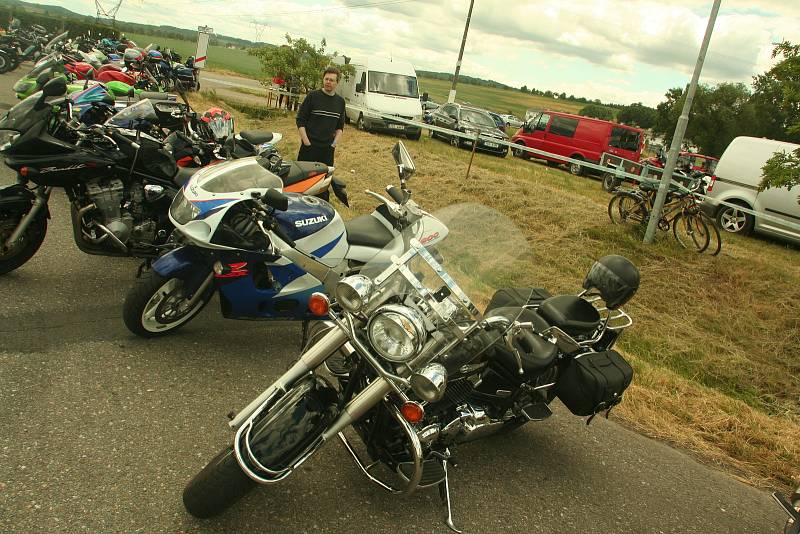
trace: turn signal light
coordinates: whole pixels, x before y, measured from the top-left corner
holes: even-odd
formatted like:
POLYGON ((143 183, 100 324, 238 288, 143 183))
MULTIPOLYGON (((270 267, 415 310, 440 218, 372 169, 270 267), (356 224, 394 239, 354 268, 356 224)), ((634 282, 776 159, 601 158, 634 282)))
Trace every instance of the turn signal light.
POLYGON ((314 292, 309 299, 308 304, 309 311, 314 315, 320 317, 326 316, 328 314, 329 306, 329 300, 327 296, 321 293, 314 292))
POLYGON ((424 409, 419 403, 412 401, 408 401, 402 405, 400 410, 401 414, 405 420, 411 423, 417 423, 421 421, 424 417, 424 409))
POLYGON ((27 177, 28 173, 29 170, 27 166, 24 166, 20 168, 19 173, 22 177, 27 177))

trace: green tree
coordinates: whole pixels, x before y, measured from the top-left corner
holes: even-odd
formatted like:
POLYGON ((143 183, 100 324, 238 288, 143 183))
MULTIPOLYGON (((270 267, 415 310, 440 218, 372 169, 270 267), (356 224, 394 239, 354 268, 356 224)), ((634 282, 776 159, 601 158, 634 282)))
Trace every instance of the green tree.
POLYGON ((604 120, 614 120, 614 110, 606 106, 595 104, 589 104, 581 109, 578 114, 582 116, 591 117, 604 120))
MULTIPOLYGON (((743 84, 723 83, 716 86, 698 85, 688 123, 685 136, 698 146, 703 154, 719 157, 734 138, 741 135, 757 135, 757 112, 751 100, 750 90, 743 84)), ((654 133, 663 135, 669 145, 685 101, 685 91, 680 88, 674 88, 667 92, 665 101, 659 104, 656 109, 656 117, 653 126, 654 133)))
POLYGON ((641 103, 635 103, 628 106, 624 106, 619 112, 617 116, 617 120, 626 124, 632 124, 645 129, 651 128, 655 123, 657 114, 656 109, 646 106, 641 103))
MULTIPOLYGON (((800 139, 800 46, 786 41, 778 44, 773 51, 772 58, 783 56, 782 60, 765 73, 754 78, 754 92, 753 99, 757 110, 762 119, 760 133, 766 137, 798 143, 800 139)), ((800 184, 800 149, 789 153, 780 152, 767 161, 763 169, 764 177, 760 185, 761 190, 772 187, 792 187, 800 184)))
POLYGON ((527 92, 529 91, 526 85, 522 85, 520 89, 521 92, 527 92))
MULTIPOLYGON (((323 38, 318 48, 303 38, 293 39, 286 33, 287 44, 277 47, 267 47, 249 48, 248 53, 258 58, 261 64, 262 74, 261 83, 266 86, 271 85, 271 77, 278 75, 285 78, 290 77, 297 81, 301 91, 308 92, 315 89, 321 85, 323 70, 332 64, 332 59, 337 56, 336 52, 330 54, 326 53, 326 42, 323 38)), ((344 77, 348 78, 356 73, 354 68, 351 64, 344 65, 336 64, 344 77)))

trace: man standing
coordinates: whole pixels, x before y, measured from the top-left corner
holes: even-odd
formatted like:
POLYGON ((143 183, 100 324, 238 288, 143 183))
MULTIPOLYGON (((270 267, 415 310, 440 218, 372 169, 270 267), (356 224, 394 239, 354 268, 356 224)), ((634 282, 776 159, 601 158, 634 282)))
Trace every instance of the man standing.
POLYGON ((330 166, 334 165, 334 152, 344 127, 345 111, 345 100, 334 92, 339 82, 340 70, 334 67, 328 67, 324 72, 322 90, 315 90, 309 93, 303 101, 297 114, 296 121, 300 136, 301 144, 297 159, 299 161, 314 161, 324 163, 330 166))

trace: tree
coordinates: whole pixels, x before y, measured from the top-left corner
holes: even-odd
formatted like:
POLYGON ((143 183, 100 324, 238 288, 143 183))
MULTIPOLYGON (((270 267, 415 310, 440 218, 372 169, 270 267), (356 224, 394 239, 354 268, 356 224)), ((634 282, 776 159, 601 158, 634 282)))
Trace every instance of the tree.
MULTIPOLYGON (((795 142, 800 142, 800 71, 800 46, 784 41, 773 50, 772 57, 784 56, 782 60, 765 73, 754 78, 755 91, 753 98, 758 112, 762 117, 762 135, 774 139, 795 142)), ((764 175, 759 189, 774 187, 792 187, 800 184, 800 149, 790 153, 778 152, 762 168, 764 175)))
POLYGON ((522 85, 520 89, 521 92, 527 92, 529 91, 526 85, 522 85))
POLYGON ((619 112, 617 116, 617 120, 626 124, 632 124, 644 129, 650 129, 655 123, 657 114, 656 109, 646 106, 641 103, 635 103, 628 106, 624 106, 619 112))
MULTIPOLYGON (((703 154, 719 157, 734 138, 741 135, 755 135, 757 114, 751 99, 750 90, 743 84, 723 83, 716 86, 698 85, 685 137, 698 146, 703 154)), ((666 100, 657 106, 655 121, 652 128, 655 133, 662 135, 669 145, 685 101, 685 91, 681 88, 672 88, 665 94, 666 100)))
POLYGON ((559 95, 559 99, 567 99, 567 96, 565 92, 563 92, 559 95))
MULTIPOLYGON (((296 81, 303 92, 308 92, 316 88, 321 84, 323 71, 330 65, 337 53, 327 54, 325 50, 327 45, 325 39, 321 41, 320 46, 316 47, 303 38, 293 39, 286 33, 287 44, 277 47, 265 47, 252 48, 248 50, 249 54, 257 57, 261 63, 262 75, 261 84, 267 86, 271 85, 271 77, 278 75, 284 78, 291 77, 296 81)), ((345 78, 354 75, 355 71, 353 65, 337 65, 345 78)))
POLYGON ((581 109, 578 114, 582 116, 591 117, 604 120, 614 120, 614 110, 606 106, 595 104, 589 104, 581 109))

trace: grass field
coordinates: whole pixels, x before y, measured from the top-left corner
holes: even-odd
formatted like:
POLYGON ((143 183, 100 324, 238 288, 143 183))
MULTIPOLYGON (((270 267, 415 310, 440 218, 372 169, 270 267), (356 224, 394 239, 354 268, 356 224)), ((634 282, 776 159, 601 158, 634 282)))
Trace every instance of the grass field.
MULTIPOLYGON (((530 285, 547 288, 553 292, 577 293, 593 259, 611 253, 627 256, 641 269, 641 290, 625 308, 635 322, 624 335, 620 345, 637 373, 624 401, 610 416, 643 433, 670 443, 756 486, 786 489, 800 482, 800 363, 796 355, 800 331, 800 248, 764 239, 725 236, 722 252, 717 258, 681 250, 671 236, 661 232, 654 246, 642 245, 642 231, 609 224, 606 208, 609 198, 596 179, 576 177, 531 161, 477 154, 469 178, 465 179, 470 152, 424 137, 419 142, 405 141, 419 170, 409 184, 419 204, 431 211, 459 202, 478 202, 496 208, 519 225, 536 257, 523 275, 530 285)), ((390 149, 397 139, 346 128, 336 156, 337 175, 348 182, 352 208, 335 205, 345 219, 372 211, 375 202, 361 192, 365 189, 378 190, 398 180, 390 149)), ((278 149, 292 159, 298 150, 293 114, 277 112, 258 122, 237 112, 238 128, 263 128, 287 134, 278 149)), ((199 108, 212 104, 201 95, 195 95, 199 108)))
MULTIPOLYGON (((246 50, 236 49, 229 49, 218 46, 209 46, 207 65, 210 70, 218 69, 231 71, 249 77, 257 78, 260 73, 260 65, 258 59, 249 55, 246 50)), ((151 43, 159 44, 162 48, 171 48, 181 54, 184 60, 191 55, 195 55, 196 49, 196 42, 184 40, 179 40, 133 33, 126 33, 127 37, 143 47, 151 43)))
MULTIPOLYGON (((576 113, 586 104, 548 98, 524 93, 514 90, 507 90, 462 83, 457 86, 457 102, 464 102, 502 114, 511 113, 522 119, 527 109, 546 109, 576 113)), ((208 49, 208 69, 213 70, 226 71, 258 79, 261 75, 260 65, 257 59, 243 50, 212 46, 208 49)), ((133 33, 125 33, 140 46, 146 46, 150 43, 157 43, 163 48, 170 48, 179 52, 185 58, 196 53, 196 43, 191 41, 164 38, 133 33)), ((446 101, 450 90, 451 81, 420 77, 418 80, 420 93, 428 92, 431 99, 440 103, 446 101)))

